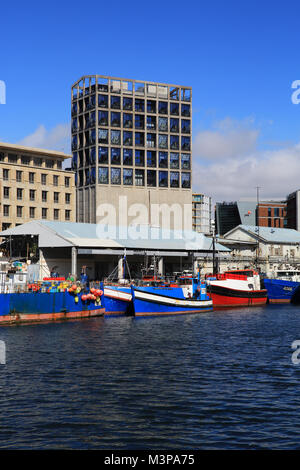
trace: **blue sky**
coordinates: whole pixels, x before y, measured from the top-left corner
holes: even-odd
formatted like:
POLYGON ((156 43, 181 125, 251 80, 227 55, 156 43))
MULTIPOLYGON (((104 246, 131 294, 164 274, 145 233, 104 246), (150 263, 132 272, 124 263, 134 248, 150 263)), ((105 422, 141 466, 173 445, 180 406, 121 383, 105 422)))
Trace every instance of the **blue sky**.
POLYGON ((164 1, 98 2, 61 1, 44 2, 11 2, 1 6, 1 23, 0 80, 5 80, 7 92, 7 105, 0 105, 0 141, 43 144, 69 152, 69 140, 61 138, 70 121, 70 88, 72 83, 84 74, 100 74, 193 86, 194 187, 218 199, 251 196, 257 183, 266 188, 265 197, 282 197, 296 188, 297 179, 291 181, 291 175, 296 175, 300 137, 300 106, 291 103, 292 82, 300 78, 298 53, 300 36, 299 21, 300 5, 295 1, 277 2, 265 1, 164 1), (287 152, 287 161, 293 171, 284 175, 284 183, 279 182, 280 166, 285 162, 282 152, 287 152), (260 173, 273 166, 273 157, 276 161, 275 185, 271 177, 264 179, 260 173), (253 178, 233 187, 242 169, 253 178), (228 171, 228 185, 221 188, 218 177, 228 171), (252 190, 242 191, 246 184, 252 190))

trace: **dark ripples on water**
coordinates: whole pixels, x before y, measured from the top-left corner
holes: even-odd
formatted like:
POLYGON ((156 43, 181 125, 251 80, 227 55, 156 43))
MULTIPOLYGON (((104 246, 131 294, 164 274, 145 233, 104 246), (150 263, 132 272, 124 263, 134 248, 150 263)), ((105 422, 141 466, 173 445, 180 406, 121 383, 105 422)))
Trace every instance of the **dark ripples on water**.
POLYGON ((0 366, 0 448, 13 449, 152 449, 294 449, 300 447, 300 366, 293 365, 291 343, 300 337, 300 308, 293 306, 268 306, 261 308, 214 312, 196 316, 138 319, 95 319, 62 323, 0 328, 0 339, 6 341, 7 363, 0 366))

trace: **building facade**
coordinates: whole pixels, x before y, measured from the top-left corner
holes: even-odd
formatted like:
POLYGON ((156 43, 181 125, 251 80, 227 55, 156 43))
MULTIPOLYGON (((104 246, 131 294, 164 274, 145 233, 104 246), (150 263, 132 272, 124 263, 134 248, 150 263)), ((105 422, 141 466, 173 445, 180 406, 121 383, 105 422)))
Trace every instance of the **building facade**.
POLYGON ((197 193, 192 195, 192 199, 193 203, 192 210, 193 224, 192 228, 194 231, 206 234, 211 234, 211 197, 201 194, 197 193))
POLYGON ((43 150, 4 143, 0 143, 0 197, 1 229, 5 230, 35 219, 66 221, 76 221, 75 175, 73 171, 67 171, 63 169, 63 162, 72 156, 60 152, 43 150))
POLYGON ((293 229, 300 231, 300 190, 297 190, 287 196, 287 206, 286 211, 287 227, 293 229))
POLYGON ((286 201, 262 201, 257 206, 257 218, 258 222, 257 225, 260 226, 278 228, 286 228, 287 224, 286 213, 287 205, 286 201))
MULTIPOLYGON (((191 213, 192 197, 191 182, 192 160, 192 89, 188 87, 93 75, 83 77, 72 85, 72 150, 73 154, 72 167, 76 173, 77 203, 77 222, 95 223, 101 220, 102 208, 109 204, 114 206, 117 220, 111 222, 118 223, 120 217, 124 219, 124 211, 120 209, 120 197, 126 198, 126 203, 129 208, 138 203, 144 207, 144 222, 174 227, 175 220, 179 221, 188 205, 191 213), (171 205, 174 210, 169 222, 164 218, 152 220, 151 211, 152 205, 171 205)), ((128 224, 133 220, 136 210, 128 210, 128 224)), ((189 227, 185 227, 191 229, 192 216, 190 212, 189 227)))

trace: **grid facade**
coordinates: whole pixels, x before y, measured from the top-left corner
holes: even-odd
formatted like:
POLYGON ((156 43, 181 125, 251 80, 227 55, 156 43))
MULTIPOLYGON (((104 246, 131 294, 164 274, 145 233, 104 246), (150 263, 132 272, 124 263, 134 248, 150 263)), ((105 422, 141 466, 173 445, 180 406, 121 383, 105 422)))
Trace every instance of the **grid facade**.
POLYGON ((191 191, 192 149, 192 89, 188 87, 108 77, 95 75, 83 77, 72 86, 72 150, 73 154, 72 167, 76 174, 76 184, 79 204, 78 211, 78 221, 94 222, 93 217, 88 220, 85 213, 87 209, 97 205, 97 190, 106 188, 159 190, 182 190, 191 191), (94 192, 93 187, 99 188, 94 192))
POLYGON ((193 224, 193 230, 202 233, 207 234, 211 234, 211 197, 207 196, 203 194, 192 194, 193 200, 192 212, 193 224))

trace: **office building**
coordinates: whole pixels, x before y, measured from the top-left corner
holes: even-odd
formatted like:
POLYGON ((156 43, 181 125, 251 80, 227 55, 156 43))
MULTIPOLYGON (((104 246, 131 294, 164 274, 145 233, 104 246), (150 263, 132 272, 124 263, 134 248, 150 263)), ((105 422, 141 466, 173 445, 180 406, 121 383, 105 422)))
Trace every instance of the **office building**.
MULTIPOLYGON (((192 160, 191 156, 192 146, 192 91, 190 87, 164 84, 96 75, 82 77, 72 85, 72 150, 73 154, 72 167, 76 173, 77 205, 77 222, 97 223, 101 218, 101 207, 107 204, 115 206, 117 223, 124 219, 124 213, 119 213, 120 197, 125 197, 128 209, 137 203, 145 206, 146 223, 164 225, 173 229, 188 205, 191 211, 192 198, 191 181, 192 160), (169 222, 162 218, 153 220, 151 209, 154 204, 173 206, 174 210, 169 222)), ((134 220, 134 210, 128 212, 128 224, 134 220)), ((192 219, 190 212, 190 228, 192 219)))
POLYGON ((27 147, 5 143, 0 143, 0 179, 1 229, 5 230, 32 220, 75 221, 76 217, 75 183, 75 175, 73 171, 67 171, 62 168, 65 160, 72 156, 59 152, 27 147))

